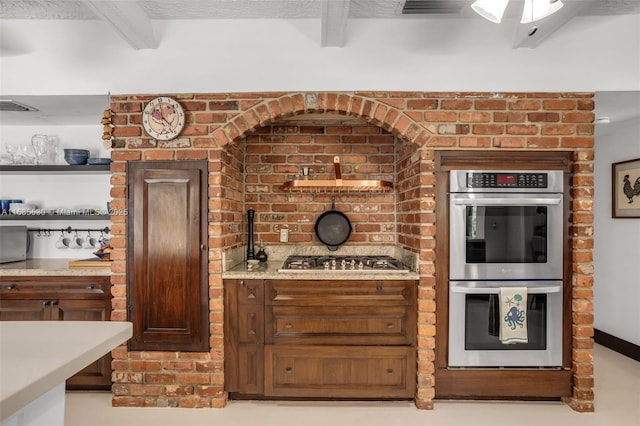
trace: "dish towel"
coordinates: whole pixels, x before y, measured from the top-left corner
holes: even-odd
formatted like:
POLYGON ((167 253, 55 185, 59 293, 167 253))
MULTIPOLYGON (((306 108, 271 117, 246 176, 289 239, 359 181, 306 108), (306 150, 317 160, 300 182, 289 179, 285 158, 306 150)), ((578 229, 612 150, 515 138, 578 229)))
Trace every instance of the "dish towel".
POLYGON ((501 323, 499 340, 504 344, 528 343, 527 324, 527 287, 500 287, 500 313, 501 323))

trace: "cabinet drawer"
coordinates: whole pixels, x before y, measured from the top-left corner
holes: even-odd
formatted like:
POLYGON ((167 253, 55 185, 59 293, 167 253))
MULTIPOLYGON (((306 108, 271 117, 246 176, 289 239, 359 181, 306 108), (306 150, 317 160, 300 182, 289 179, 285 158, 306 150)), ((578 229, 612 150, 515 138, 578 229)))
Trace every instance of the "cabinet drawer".
POLYGON ((58 276, 44 276, 39 278, 29 277, 2 277, 0 280, 0 298, 7 299, 55 298, 76 299, 103 299, 110 294, 110 278, 107 276, 93 276, 89 277, 77 276, 60 277, 58 276))
POLYGON ((333 281, 319 280, 315 281, 307 280, 303 281, 295 280, 275 280, 268 283, 269 293, 267 304, 274 305, 322 306, 337 305, 341 306, 350 305, 406 305, 415 303, 415 298, 417 283, 413 281, 401 280, 378 281, 340 280, 333 281))
POLYGON ((380 306, 376 307, 354 306, 339 307, 335 306, 320 307, 274 306, 267 309, 266 323, 267 331, 267 343, 290 344, 335 344, 358 345, 408 345, 413 344, 415 337, 415 325, 414 310, 408 306, 380 306))
POLYGON ((265 345, 265 395, 270 396, 297 397, 362 398, 410 398, 414 396, 416 379, 415 347, 331 346, 279 346, 265 345))

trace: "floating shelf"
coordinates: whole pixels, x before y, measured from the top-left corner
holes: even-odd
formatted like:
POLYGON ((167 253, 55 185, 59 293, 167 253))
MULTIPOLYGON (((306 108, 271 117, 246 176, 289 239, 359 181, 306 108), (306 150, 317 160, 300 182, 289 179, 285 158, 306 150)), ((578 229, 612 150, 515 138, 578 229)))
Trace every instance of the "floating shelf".
POLYGON ((110 173, 110 164, 97 164, 95 165, 0 165, 0 173, 9 174, 81 174, 110 173))
POLYGON ((283 186, 284 190, 292 192, 327 192, 331 193, 340 192, 387 192, 393 190, 393 183, 381 180, 343 180, 341 174, 340 163, 339 156, 334 158, 334 165, 336 178, 333 180, 293 180, 284 182, 283 186))
POLYGON ((34 215, 0 214, 0 221, 8 220, 11 221, 28 220, 26 221, 39 220, 93 220, 110 220, 111 216, 107 214, 98 214, 90 215, 86 214, 84 215, 80 214, 74 215, 58 215, 54 214, 34 215))
POLYGON ((334 180, 296 180, 284 182, 283 189, 293 192, 380 192, 387 192, 393 189, 393 185, 391 182, 378 180, 347 180, 338 179, 334 180))

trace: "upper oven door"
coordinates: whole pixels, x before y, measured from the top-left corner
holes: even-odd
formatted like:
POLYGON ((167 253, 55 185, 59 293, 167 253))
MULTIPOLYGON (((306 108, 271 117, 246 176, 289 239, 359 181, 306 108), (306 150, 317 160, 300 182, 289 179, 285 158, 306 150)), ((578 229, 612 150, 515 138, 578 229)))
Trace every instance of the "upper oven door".
POLYGON ((450 195, 450 279, 455 280, 550 279, 563 279, 563 195, 558 193, 548 194, 455 193, 450 195))

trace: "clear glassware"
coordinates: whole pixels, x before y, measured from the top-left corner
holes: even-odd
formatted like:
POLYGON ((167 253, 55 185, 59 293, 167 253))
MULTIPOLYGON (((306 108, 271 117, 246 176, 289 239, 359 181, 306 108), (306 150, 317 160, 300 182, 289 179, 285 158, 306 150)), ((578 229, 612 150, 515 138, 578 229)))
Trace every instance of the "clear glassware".
POLYGON ((21 144, 20 149, 22 153, 24 159, 24 163, 27 164, 34 164, 36 160, 36 155, 33 146, 30 144, 21 144))
POLYGON ((47 135, 48 143, 47 160, 47 164, 57 164, 57 159, 59 152, 60 142, 60 138, 56 135, 47 135))
POLYGON ((46 135, 34 134, 31 139, 31 144, 35 153, 35 158, 36 164, 45 164, 45 155, 47 152, 49 143, 49 139, 46 135))
POLYGON ((13 143, 6 143, 5 145, 5 149, 9 155, 10 156, 10 160, 12 164, 16 164, 17 160, 16 155, 17 155, 19 146, 17 144, 13 143))

